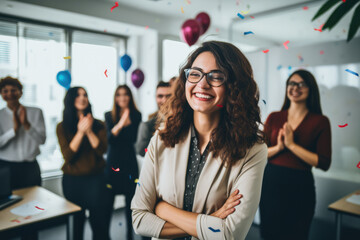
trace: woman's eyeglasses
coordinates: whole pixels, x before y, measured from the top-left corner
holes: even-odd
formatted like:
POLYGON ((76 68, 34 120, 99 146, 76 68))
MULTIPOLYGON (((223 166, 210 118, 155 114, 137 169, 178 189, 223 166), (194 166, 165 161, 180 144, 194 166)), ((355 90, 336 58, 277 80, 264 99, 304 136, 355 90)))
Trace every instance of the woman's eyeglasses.
POLYGON ((209 85, 213 87, 218 87, 222 85, 226 80, 226 78, 225 74, 219 71, 212 71, 208 73, 204 73, 200 70, 191 68, 184 70, 186 79, 191 83, 196 83, 200 82, 203 77, 206 76, 206 80, 209 85))
POLYGON ((287 85, 289 87, 294 87, 296 86, 301 89, 301 88, 305 88, 308 87, 305 82, 299 82, 289 81, 287 85))

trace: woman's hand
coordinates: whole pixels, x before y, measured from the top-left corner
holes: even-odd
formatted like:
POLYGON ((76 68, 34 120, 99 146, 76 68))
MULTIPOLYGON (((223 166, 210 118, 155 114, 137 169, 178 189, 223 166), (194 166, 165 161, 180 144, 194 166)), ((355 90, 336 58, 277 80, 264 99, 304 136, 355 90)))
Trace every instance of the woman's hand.
POLYGON ((277 140, 277 144, 276 146, 278 150, 278 152, 280 152, 285 148, 284 141, 284 129, 281 128, 278 133, 277 140))
POLYGON ((92 132, 92 127, 94 120, 91 113, 88 113, 86 117, 84 118, 87 118, 88 124, 88 128, 86 129, 86 133, 87 135, 92 132))
POLYGON ((223 219, 224 219, 235 211, 235 206, 239 205, 241 201, 240 200, 243 196, 240 194, 238 189, 236 189, 230 196, 226 201, 222 207, 215 212, 210 215, 213 216, 223 219))
POLYGON ((125 127, 131 124, 130 115, 130 109, 128 108, 126 108, 123 113, 117 125, 121 128, 125 127))
POLYGON ((290 125, 286 122, 283 126, 284 136, 284 144, 289 150, 291 147, 294 143, 294 139, 293 130, 290 125))
POLYGON ((19 129, 21 125, 21 123, 17 114, 17 109, 16 109, 14 110, 13 111, 13 124, 14 128, 13 126, 15 132, 17 132, 18 128, 19 129))
POLYGON ((89 130, 90 126, 90 123, 88 117, 84 117, 84 116, 85 115, 81 114, 80 113, 79 120, 77 127, 78 131, 83 134, 87 134, 85 133, 89 130))
POLYGON ((30 123, 28 121, 27 117, 26 108, 22 105, 20 105, 19 108, 19 114, 18 118, 20 122, 24 127, 27 131, 30 127, 30 123))

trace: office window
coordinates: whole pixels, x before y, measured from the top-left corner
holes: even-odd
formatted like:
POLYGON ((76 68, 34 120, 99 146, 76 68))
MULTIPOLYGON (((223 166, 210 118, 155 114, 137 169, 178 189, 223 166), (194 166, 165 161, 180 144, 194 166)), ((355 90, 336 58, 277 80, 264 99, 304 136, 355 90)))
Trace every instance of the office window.
POLYGON ((118 45, 119 47, 121 39, 114 37, 97 34, 78 31, 74 31, 72 35, 72 54, 71 58, 72 86, 81 86, 85 88, 88 93, 90 103, 92 104, 92 109, 94 117, 103 120, 104 118, 104 112, 112 110, 114 90, 115 91, 117 84, 118 45))
POLYGON ((178 76, 180 67, 186 62, 188 56, 193 50, 197 48, 196 44, 190 47, 185 43, 179 41, 175 41, 166 39, 163 42, 163 57, 162 55, 163 69, 162 76, 164 81, 167 81, 174 76, 178 76))

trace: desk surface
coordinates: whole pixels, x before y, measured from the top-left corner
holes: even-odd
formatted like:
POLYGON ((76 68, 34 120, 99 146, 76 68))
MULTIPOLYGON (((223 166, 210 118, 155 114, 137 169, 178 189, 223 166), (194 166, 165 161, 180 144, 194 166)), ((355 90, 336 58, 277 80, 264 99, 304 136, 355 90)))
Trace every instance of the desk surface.
POLYGON ((333 203, 328 206, 329 209, 335 211, 346 213, 353 215, 360 216, 360 205, 354 204, 347 201, 345 200, 349 197, 354 194, 360 194, 360 190, 358 190, 348 195, 333 203))
POLYGON ((23 197, 24 199, 0 211, 0 232, 6 230, 29 224, 46 220, 57 217, 74 213, 80 211, 81 209, 80 207, 53 193, 41 187, 36 186, 13 191, 13 194, 18 195, 23 197), (45 203, 47 209, 42 213, 28 217, 17 216, 10 212, 11 209, 18 207, 26 203, 30 202, 34 200, 45 203))

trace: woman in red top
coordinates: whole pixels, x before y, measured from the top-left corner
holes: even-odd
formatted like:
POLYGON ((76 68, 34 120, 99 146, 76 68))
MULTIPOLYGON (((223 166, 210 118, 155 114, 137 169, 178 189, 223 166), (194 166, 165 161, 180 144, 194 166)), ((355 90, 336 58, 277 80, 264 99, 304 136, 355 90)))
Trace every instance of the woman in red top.
POLYGON ((268 162, 264 174, 260 206, 261 224, 261 234, 264 240, 301 239, 308 239, 308 235, 315 208, 315 189, 313 176, 311 170, 313 166, 325 171, 329 169, 331 160, 331 139, 330 124, 328 118, 322 114, 319 92, 314 76, 306 70, 298 70, 290 75, 286 83, 286 94, 284 103, 280 112, 274 112, 269 115, 265 123, 265 133, 268 143, 268 162))

